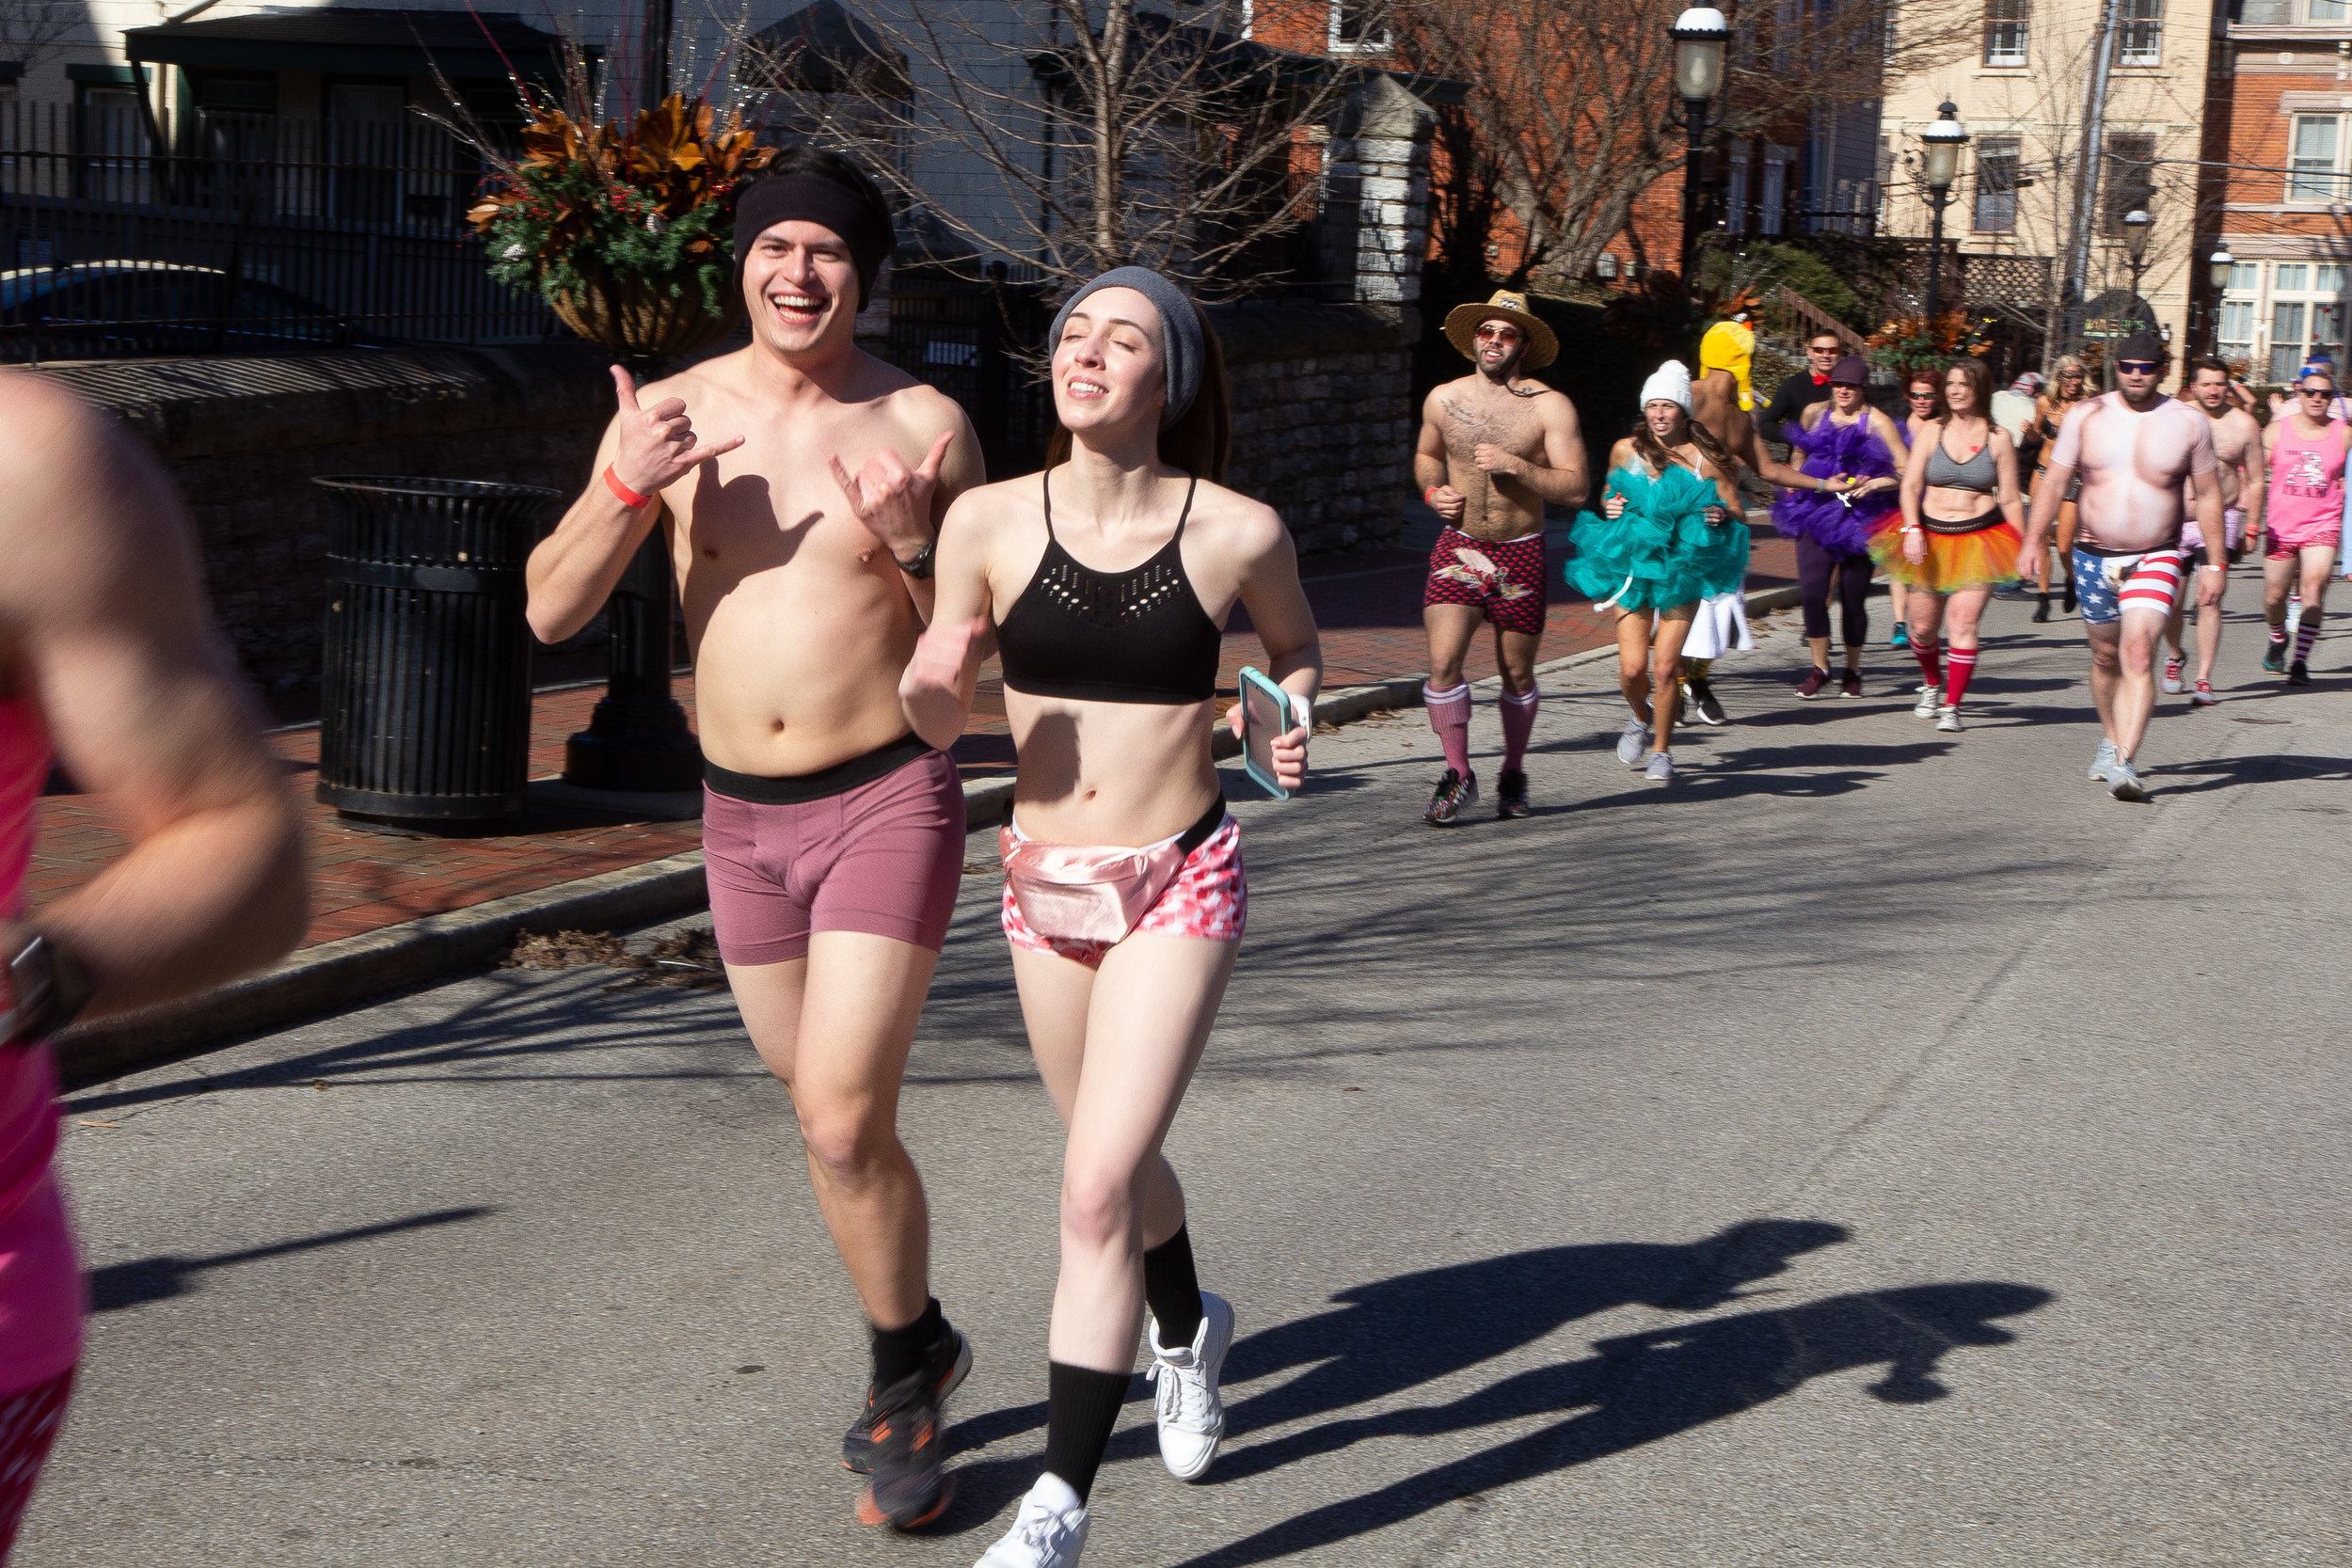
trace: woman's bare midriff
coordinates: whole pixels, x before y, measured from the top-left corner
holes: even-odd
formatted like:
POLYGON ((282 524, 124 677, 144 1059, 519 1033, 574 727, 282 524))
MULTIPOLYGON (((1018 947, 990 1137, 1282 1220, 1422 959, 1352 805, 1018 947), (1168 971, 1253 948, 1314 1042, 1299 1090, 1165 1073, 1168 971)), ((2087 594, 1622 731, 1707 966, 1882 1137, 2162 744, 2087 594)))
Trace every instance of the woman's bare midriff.
POLYGON ((1976 491, 1940 486, 1927 486, 1922 497, 1922 510, 1926 516, 1938 522, 1963 522, 1976 520, 1996 507, 1994 496, 1976 491))
POLYGON ((1210 752, 1212 704, 1122 704, 1041 697, 1007 690, 1007 716, 1021 756, 1015 789, 1015 816, 1022 832, 1035 841, 1071 845, 1140 847, 1179 834, 1198 821, 1220 787, 1210 752))

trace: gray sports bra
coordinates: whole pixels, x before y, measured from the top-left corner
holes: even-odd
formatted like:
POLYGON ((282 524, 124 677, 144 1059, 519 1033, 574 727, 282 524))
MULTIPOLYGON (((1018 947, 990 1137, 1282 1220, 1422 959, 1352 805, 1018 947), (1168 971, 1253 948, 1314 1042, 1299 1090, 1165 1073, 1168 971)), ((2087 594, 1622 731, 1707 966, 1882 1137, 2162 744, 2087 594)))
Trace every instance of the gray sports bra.
POLYGON ((1931 486, 1991 494, 1997 489, 1997 468, 1988 431, 1986 442, 1973 456, 1963 462, 1951 458, 1943 447, 1941 436, 1928 456, 1925 473, 1925 484, 1931 486))

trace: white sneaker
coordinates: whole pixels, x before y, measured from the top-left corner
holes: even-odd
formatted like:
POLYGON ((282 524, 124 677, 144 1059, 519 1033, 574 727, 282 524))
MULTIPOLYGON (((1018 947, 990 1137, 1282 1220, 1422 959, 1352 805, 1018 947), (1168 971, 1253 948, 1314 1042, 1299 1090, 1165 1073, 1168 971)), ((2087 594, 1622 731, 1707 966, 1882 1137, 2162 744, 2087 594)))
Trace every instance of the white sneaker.
POLYGON ((2117 749, 2111 739, 2102 738, 2086 776, 2092 782, 2106 782, 2109 770, 2117 760, 2117 749))
POLYGON ((2109 768, 2106 775, 2113 798, 2119 800, 2136 802, 2144 800, 2147 797, 2143 782, 2130 760, 2119 756, 2109 768))
POLYGON ((1935 719, 1942 705, 1943 687, 1935 684, 1923 684, 1919 689, 1919 696, 1914 709, 1914 716, 1922 719, 1935 719))
POLYGON ((1217 1382, 1234 1330, 1233 1310, 1224 1299, 1204 1291, 1201 1295, 1202 1321, 1190 1346, 1171 1350, 1159 1343, 1156 1321, 1147 1317, 1147 1329, 1153 1363, 1145 1375, 1155 1385, 1155 1402, 1160 1448, 1167 1469, 1179 1480, 1196 1481, 1204 1474, 1218 1450, 1225 1429, 1225 1416, 1217 1382))
POLYGON ((1655 784, 1671 783, 1675 776, 1675 770, 1670 752, 1650 752, 1645 774, 1646 781, 1655 784))
POLYGON ((1936 730, 1946 733, 1960 733, 1964 729, 1957 706, 1953 705, 1944 705, 1938 707, 1936 718, 1936 730))
POLYGON ((1090 1515, 1072 1487, 1051 1472, 1042 1475, 1024 1498, 1011 1528, 977 1561, 976 1568, 1074 1568, 1086 1541, 1090 1515))
POLYGON ((1616 753, 1621 763, 1633 768, 1641 767, 1647 749, 1649 725, 1638 719, 1629 718, 1617 745, 1616 753))
POLYGON ((2163 664, 2160 684, 2160 690, 2166 694, 2180 694, 2185 689, 2183 679, 2184 660, 2183 656, 2175 655, 2167 657, 2163 664))

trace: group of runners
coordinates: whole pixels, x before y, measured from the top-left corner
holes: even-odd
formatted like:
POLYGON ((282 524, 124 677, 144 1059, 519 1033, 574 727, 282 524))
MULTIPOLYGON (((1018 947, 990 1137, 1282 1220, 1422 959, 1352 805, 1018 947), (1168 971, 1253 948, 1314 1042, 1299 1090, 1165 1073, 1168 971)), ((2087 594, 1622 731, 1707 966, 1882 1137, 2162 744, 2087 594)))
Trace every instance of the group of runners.
MULTIPOLYGON (((953 401, 856 348, 852 325, 895 240, 882 194, 850 162, 801 149, 739 197, 735 264, 752 342, 640 389, 623 371, 590 482, 527 566, 532 626, 555 641, 589 620, 648 537, 671 552, 695 663, 714 932, 752 1044, 790 1093, 817 1199, 869 1325, 872 1371, 841 1443, 866 1524, 914 1528, 948 1507, 942 1412, 975 1359, 933 1291, 924 1186, 896 1131, 901 1080, 964 867, 964 799, 947 749, 965 727, 983 659, 998 657, 1018 761, 999 916, 1040 1075, 1066 1131, 1041 1472, 979 1568, 1070 1568, 1089 1537, 1090 1495, 1141 1347, 1149 1351, 1161 1456, 1175 1478, 1200 1480, 1225 1435, 1218 1379, 1236 1328, 1232 1306, 1201 1287, 1182 1185, 1161 1148, 1213 1025, 1248 918, 1240 828, 1225 807, 1210 745, 1222 626, 1243 606, 1295 710, 1272 754, 1281 784, 1301 784, 1322 653, 1287 531, 1272 510, 1222 485, 1232 420, 1217 337, 1168 278, 1130 266, 1096 277, 1063 305, 1046 341, 1057 425, 1042 471, 987 484, 971 426, 953 401)), ((283 952, 303 926, 299 831, 225 651, 206 622, 179 504, 155 466, 64 393, 15 376, 0 387, 0 464, 13 480, 0 512, 0 1557, 61 1418, 79 1349, 78 1279, 53 1177, 55 1073, 37 1044, 84 1008, 135 1007, 211 983, 283 952), (92 886, 23 919, 20 888, 52 737, 78 781, 125 800, 135 846, 92 886)), ((2154 690, 2149 664, 2190 569, 2220 578, 2225 521, 2261 491, 2262 446, 2199 374, 2194 406, 2160 397, 2161 344, 2122 343, 2118 391, 2066 409, 2027 515, 1980 369, 1964 360, 1901 422, 1867 406, 1858 362, 1814 345, 1814 399, 1784 411, 1797 466, 1775 464, 1748 413, 1742 342, 1730 355, 1662 367, 1642 390, 1640 425, 1611 449, 1599 509, 1580 517, 1568 581, 1616 615, 1626 762, 1669 780, 1678 709, 1722 722, 1705 666, 1750 641, 1740 602, 1749 546, 1736 483, 1743 463, 1789 491, 1774 518, 1797 538, 1812 669, 1801 696, 1826 692, 1833 593, 1856 693, 1871 566, 1904 583, 1924 713, 1958 729, 1985 592, 2039 554, 2078 477, 2071 565, 2090 634, 2105 742, 2093 771, 2126 795, 2154 690)), ((1574 406, 1529 377, 1558 347, 1522 297, 1505 293, 1447 320, 1473 372, 1430 394, 1414 467, 1444 525, 1426 585, 1429 715, 1447 762, 1429 818, 1450 822, 1477 801, 1463 662, 1482 620, 1493 626, 1503 681, 1499 813, 1523 816, 1545 603, 1542 508, 1584 505, 1591 490, 1574 406)), ((2326 417, 2332 380, 2309 376, 2270 455, 2273 588, 2302 590, 2301 667, 2341 519, 2344 424, 2326 417)))
MULTIPOLYGON (((1564 579, 1614 620, 1627 714, 1616 753, 1653 783, 1674 780, 1673 730, 1687 707, 1708 724, 1726 721, 1707 673, 1720 656, 1753 644, 1740 607, 1750 546, 1737 487, 1743 468, 1775 488, 1774 531, 1794 541, 1803 626, 1811 660, 1797 697, 1861 696, 1872 577, 1883 572, 1894 602, 1896 645, 1920 668, 1915 714, 1960 734, 1989 598, 2030 596, 2046 622, 2055 580, 2066 610, 2081 609, 2103 736, 2088 774, 2123 800, 2145 798, 2137 760, 2159 689, 2211 706, 2228 568, 2247 547, 2265 550, 2265 669, 2304 685, 2345 521, 2348 423, 2328 362, 2307 365, 2293 399, 2264 430, 2218 359, 2196 360, 2177 399, 2161 392, 2169 353, 2154 333, 2138 332, 2112 347, 2116 389, 2090 396, 2080 361, 2061 359, 2054 388, 2028 403, 2021 387, 1997 395, 1979 357, 1910 375, 1900 420, 1868 404, 1869 366, 1825 331, 1807 343, 1808 361, 1755 418, 1745 379, 1752 334, 1742 314, 1709 330, 1697 380, 1671 360, 1644 385, 1634 433, 1613 446, 1599 510, 1579 514, 1564 579), (2189 676, 2181 639, 2195 609, 2198 666, 2189 676), (1831 669, 1833 599, 1844 649, 1842 671, 1831 669), (2041 454, 2027 495, 2024 444, 2041 454), (1772 436, 1788 441, 1788 462, 1772 456, 1772 436)), ((1424 820, 1451 826, 1477 802, 1463 660, 1482 618, 1493 626, 1505 746, 1496 812, 1508 818, 1530 811, 1523 758, 1538 699, 1534 672, 1547 608, 1543 505, 1583 506, 1589 495, 1573 406, 1531 376, 1556 355, 1555 337, 1517 294, 1502 293, 1449 315, 1446 332, 1475 368, 1428 394, 1415 454, 1416 482, 1442 522, 1422 594, 1432 674, 1423 694, 1445 760, 1424 820)))

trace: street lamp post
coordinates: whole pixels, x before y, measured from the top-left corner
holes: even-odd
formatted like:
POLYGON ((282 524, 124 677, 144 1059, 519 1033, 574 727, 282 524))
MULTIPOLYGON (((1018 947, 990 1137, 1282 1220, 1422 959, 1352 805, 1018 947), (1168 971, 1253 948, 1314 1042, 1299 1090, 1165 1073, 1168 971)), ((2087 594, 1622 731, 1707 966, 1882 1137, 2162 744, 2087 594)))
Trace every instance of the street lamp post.
POLYGON ((2208 259, 2209 274, 2210 352, 2216 356, 2219 356, 2219 330, 2221 325, 2226 293, 2234 265, 2234 259, 2225 239, 2208 259))
POLYGON ((1729 27, 1724 14, 1712 7, 1696 6, 1683 11, 1668 32, 1676 46, 1676 87, 1683 106, 1682 125, 1686 133, 1686 170, 1682 199, 1682 235, 1681 272, 1686 284, 1691 283, 1697 259, 1704 139, 1710 100, 1721 91, 1729 27))
POLYGON ((1939 117, 1921 133, 1924 145, 1923 176, 1931 205, 1931 240, 1926 293, 1926 326, 1931 338, 1938 309, 1945 213, 1957 174, 1961 150, 1970 138, 1963 125, 1958 120, 1956 104, 1947 100, 1939 105, 1939 117))
MULTIPOLYGON (((2138 321, 2139 289, 2146 263, 2146 252, 2153 222, 2152 216, 2144 208, 2136 207, 2122 217, 2127 261, 2130 271, 2130 297, 2125 305, 2133 321, 2138 321)), ((2150 320, 2143 324, 2153 328, 2155 323, 2150 320)))

